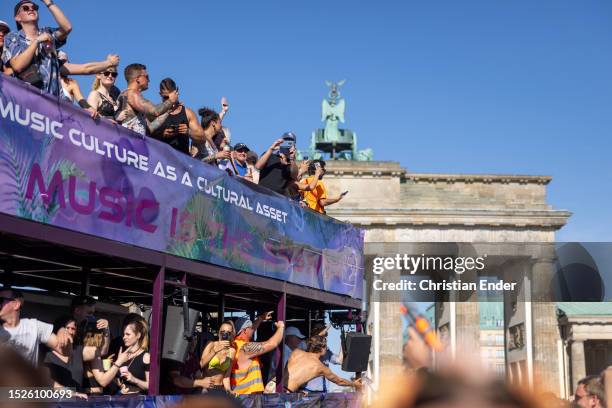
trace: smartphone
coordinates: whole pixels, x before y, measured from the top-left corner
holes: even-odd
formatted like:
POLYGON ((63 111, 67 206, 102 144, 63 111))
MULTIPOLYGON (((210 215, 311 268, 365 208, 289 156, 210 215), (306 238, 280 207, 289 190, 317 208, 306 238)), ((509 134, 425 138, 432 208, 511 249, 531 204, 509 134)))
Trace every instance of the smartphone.
POLYGON ((288 157, 290 154, 290 146, 280 146, 280 153, 283 154, 288 157))

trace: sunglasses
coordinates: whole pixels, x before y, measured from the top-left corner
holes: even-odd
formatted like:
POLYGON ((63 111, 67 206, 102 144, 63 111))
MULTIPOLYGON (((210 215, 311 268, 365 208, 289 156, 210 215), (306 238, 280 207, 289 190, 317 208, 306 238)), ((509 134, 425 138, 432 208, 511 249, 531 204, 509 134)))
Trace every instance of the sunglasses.
POLYGON ((236 149, 235 151, 238 153, 248 153, 248 150, 243 148, 241 149, 236 149))
POLYGON ((222 334, 227 334, 231 335, 233 333, 230 331, 221 331, 219 332, 220 336, 222 334))
POLYGON ((104 76, 108 77, 112 76, 113 78, 117 78, 118 74, 117 72, 106 71, 102 73, 104 76))
POLYGON ((38 11, 39 8, 38 5, 34 4, 30 6, 28 5, 24 5, 19 9, 23 12, 38 11))
POLYGON ((142 74, 140 75, 138 76, 140 77, 144 77, 147 81, 151 80, 149 78, 149 75, 147 74, 142 74))

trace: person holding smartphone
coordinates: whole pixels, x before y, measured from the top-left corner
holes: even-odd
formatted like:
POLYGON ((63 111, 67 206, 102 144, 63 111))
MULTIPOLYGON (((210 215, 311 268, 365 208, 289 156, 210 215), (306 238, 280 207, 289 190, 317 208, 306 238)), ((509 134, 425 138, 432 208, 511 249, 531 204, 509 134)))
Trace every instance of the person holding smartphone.
POLYGON ((236 353, 233 346, 235 335, 235 329, 232 321, 226 321, 220 326, 219 330, 218 341, 211 341, 204 348, 200 362, 200 366, 202 370, 204 379, 195 381, 209 389, 231 392, 230 379, 232 364, 236 353))
POLYGON ((349 191, 345 191, 335 198, 328 197, 326 186, 322 181, 325 173, 325 162, 322 160, 313 160, 310 164, 308 170, 309 177, 307 178, 305 183, 308 185, 316 178, 318 178, 315 189, 304 191, 303 198, 309 208, 317 212, 325 214, 325 207, 339 202, 349 191))

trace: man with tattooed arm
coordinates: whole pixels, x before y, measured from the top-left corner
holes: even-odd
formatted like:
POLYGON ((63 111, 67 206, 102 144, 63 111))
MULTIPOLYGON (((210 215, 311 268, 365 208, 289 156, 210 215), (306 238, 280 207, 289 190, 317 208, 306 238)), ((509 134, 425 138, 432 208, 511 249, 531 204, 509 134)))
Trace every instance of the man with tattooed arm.
POLYGON ((162 103, 155 105, 147 99, 143 97, 142 92, 148 89, 149 79, 146 66, 135 63, 127 66, 124 71, 125 78, 128 84, 128 88, 120 94, 118 100, 119 104, 119 108, 115 117, 116 121, 125 127, 142 135, 151 134, 161 126, 167 118, 169 112, 174 108, 178 101, 178 90, 168 90, 167 94, 168 98, 162 103), (149 122, 146 117, 156 118, 149 122))
POLYGON ((231 383, 232 391, 237 394, 245 394, 262 393, 264 389, 260 363, 258 357, 278 347, 283 340, 284 322, 280 321, 275 323, 276 331, 272 337, 266 341, 262 342, 252 342, 251 340, 253 335, 260 323, 264 320, 269 320, 272 315, 271 311, 259 316, 254 323, 246 317, 239 318, 236 322, 237 335, 235 340, 236 354, 231 373, 231 383))

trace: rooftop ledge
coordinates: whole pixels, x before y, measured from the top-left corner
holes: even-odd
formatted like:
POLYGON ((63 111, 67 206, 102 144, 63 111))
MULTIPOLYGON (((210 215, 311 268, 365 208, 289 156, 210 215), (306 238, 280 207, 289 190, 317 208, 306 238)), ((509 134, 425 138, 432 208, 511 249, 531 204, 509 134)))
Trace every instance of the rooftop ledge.
POLYGON ((437 173, 414 173, 402 168, 399 162, 389 161, 337 161, 331 160, 326 162, 327 174, 334 176, 352 175, 357 176, 384 176, 399 177, 407 181, 422 182, 443 182, 452 183, 456 182, 475 183, 495 183, 506 184, 510 183, 525 184, 535 184, 546 185, 552 180, 552 176, 542 175, 519 175, 497 174, 459 174, 437 173))

